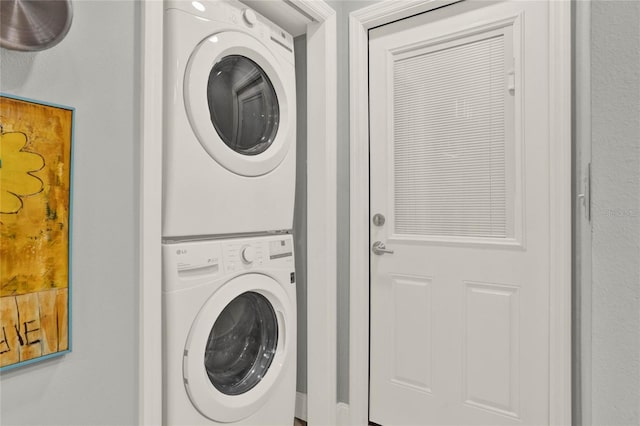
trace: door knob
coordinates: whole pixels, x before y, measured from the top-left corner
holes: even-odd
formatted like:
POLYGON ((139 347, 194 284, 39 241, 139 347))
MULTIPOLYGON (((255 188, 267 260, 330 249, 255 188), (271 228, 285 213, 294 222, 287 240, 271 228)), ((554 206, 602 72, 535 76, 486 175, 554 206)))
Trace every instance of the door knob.
POLYGON ((377 255, 388 254, 392 254, 395 252, 392 250, 387 249, 384 243, 380 241, 376 241, 375 243, 374 241, 372 248, 372 252, 377 255))

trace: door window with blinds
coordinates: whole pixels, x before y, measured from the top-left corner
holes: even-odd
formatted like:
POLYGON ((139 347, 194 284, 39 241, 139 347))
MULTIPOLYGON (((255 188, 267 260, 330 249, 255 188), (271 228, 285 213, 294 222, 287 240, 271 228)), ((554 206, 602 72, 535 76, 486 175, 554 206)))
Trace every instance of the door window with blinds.
POLYGON ((476 34, 414 46, 392 53, 391 62, 393 135, 389 153, 392 157, 394 233, 395 237, 447 240, 473 239, 510 240, 517 239, 516 224, 516 202, 519 197, 517 173, 519 166, 517 141, 515 128, 517 91, 512 25, 476 34))

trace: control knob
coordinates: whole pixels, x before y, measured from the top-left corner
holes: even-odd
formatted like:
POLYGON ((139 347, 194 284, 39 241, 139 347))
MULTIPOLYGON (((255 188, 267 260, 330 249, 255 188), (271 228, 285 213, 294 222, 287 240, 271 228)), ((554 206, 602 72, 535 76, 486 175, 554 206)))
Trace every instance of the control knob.
POLYGON ((243 17, 246 22, 248 26, 252 27, 258 22, 257 17, 254 11, 250 9, 245 9, 243 13, 243 17))
POLYGON ((248 264, 252 264, 255 259, 255 250, 252 246, 247 246, 241 249, 241 256, 243 263, 248 264))

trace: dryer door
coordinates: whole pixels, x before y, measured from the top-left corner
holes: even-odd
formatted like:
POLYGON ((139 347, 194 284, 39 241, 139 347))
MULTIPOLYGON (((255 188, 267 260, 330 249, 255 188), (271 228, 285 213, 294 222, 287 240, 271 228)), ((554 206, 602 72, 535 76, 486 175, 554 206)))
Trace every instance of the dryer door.
POLYGON ((252 273, 239 276, 228 282, 210 297, 200 311, 189 333, 183 359, 183 370, 185 387, 191 401, 200 413, 212 420, 222 422, 232 422, 240 420, 256 412, 266 401, 270 393, 278 383, 291 351, 286 342, 293 342, 291 325, 295 319, 295 309, 281 285, 266 275, 252 273))
POLYGON ((189 59, 184 82, 185 105, 191 126, 204 149, 219 163, 232 172, 246 176, 257 176, 265 174, 277 167, 287 154, 293 134, 295 115, 295 85, 284 81, 294 78, 289 65, 278 60, 264 44, 246 33, 227 31, 210 36, 199 44, 189 59))

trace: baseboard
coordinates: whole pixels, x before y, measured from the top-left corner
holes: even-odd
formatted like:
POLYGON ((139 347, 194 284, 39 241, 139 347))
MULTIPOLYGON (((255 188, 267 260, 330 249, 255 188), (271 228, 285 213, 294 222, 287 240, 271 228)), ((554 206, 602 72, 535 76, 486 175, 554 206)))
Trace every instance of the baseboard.
POLYGON ((336 418, 337 416, 337 425, 342 426, 346 426, 350 424, 349 408, 348 404, 342 402, 338 402, 337 407, 336 418))
POLYGON ((295 417, 296 417, 302 420, 307 421, 307 393, 296 392, 295 407, 295 417))
MULTIPOLYGON (((307 422, 307 394, 300 392, 296 392, 295 407, 295 417, 307 422)), ((340 426, 345 426, 349 425, 350 420, 349 415, 349 405, 340 401, 337 405, 336 414, 336 424, 340 426)))

